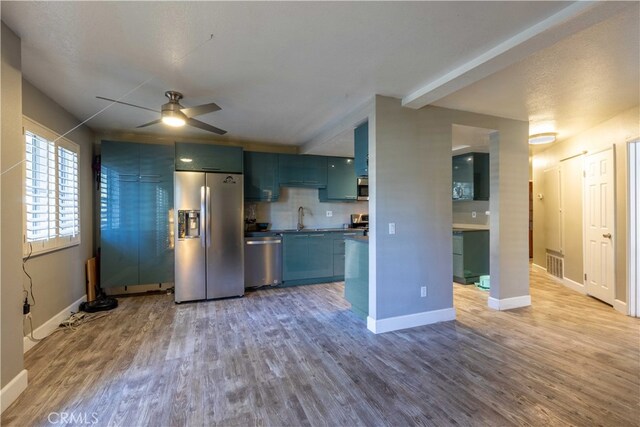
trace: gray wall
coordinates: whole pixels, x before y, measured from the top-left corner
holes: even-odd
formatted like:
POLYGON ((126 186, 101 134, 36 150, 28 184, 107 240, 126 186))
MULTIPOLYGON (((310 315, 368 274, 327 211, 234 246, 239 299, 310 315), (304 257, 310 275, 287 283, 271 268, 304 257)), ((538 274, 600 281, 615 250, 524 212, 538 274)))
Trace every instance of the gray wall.
POLYGON ((8 171, 9 168, 19 163, 24 158, 21 128, 22 123, 21 70, 21 41, 2 21, 1 28, 1 134, 0 161, 2 173, 0 198, 1 202, 1 250, 0 254, 1 278, 0 288, 1 292, 1 367, 0 382, 2 388, 23 370, 22 307, 22 273, 21 269, 22 227, 22 169, 20 165, 8 171))
POLYGON ((371 226, 370 249, 370 317, 379 319, 453 307, 452 278, 452 250, 451 149, 452 125, 457 124, 499 130, 501 139, 491 143, 491 196, 490 200, 492 297, 500 299, 529 294, 528 257, 528 123, 435 107, 414 110, 402 107, 399 99, 377 96, 375 100, 375 111, 370 118, 370 218, 371 226), (388 235, 388 225, 396 222, 396 235, 388 235), (427 286, 427 298, 420 298, 420 286, 427 286))
MULTIPOLYGON (((85 261, 93 256, 94 214, 93 191, 95 184, 92 171, 93 145, 95 137, 92 131, 85 126, 82 126, 64 137, 80 145, 79 172, 80 221, 80 231, 81 241, 80 245, 32 257, 26 265, 26 269, 32 277, 36 304, 32 310, 34 329, 39 326, 86 294, 85 261)), ((23 115, 61 135, 79 124, 78 120, 35 87, 30 82, 22 80, 22 95, 23 115)), ((24 284, 28 286, 28 279, 24 276, 24 284)), ((25 328, 25 335, 29 332, 25 328)))

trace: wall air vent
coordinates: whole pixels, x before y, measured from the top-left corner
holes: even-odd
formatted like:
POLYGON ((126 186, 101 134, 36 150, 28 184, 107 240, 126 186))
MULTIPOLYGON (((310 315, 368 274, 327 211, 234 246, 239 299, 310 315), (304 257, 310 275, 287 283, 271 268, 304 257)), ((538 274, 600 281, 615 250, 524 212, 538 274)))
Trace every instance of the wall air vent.
POLYGON ((546 264, 547 272, 552 275, 558 278, 563 279, 564 275, 564 265, 562 256, 552 253, 547 252, 546 257, 546 264))

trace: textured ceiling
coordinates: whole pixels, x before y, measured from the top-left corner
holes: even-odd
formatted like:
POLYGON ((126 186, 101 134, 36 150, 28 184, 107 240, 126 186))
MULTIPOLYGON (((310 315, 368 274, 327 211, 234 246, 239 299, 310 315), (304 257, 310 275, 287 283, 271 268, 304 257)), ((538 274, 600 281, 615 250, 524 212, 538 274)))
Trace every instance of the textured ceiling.
MULTIPOLYGON (((216 101, 224 110, 200 117, 204 121, 229 131, 228 138, 288 144, 303 144, 376 94, 400 97, 482 54, 492 47, 567 6, 567 2, 165 2, 1 2, 2 19, 22 38, 23 76, 80 119, 88 118, 108 104, 95 98, 96 94, 116 99, 147 81, 122 100, 157 109, 165 100, 163 92, 171 88, 185 93, 184 106, 216 101)), ((530 109, 541 115, 541 107, 520 107, 536 100, 547 103, 547 98, 532 98, 524 88, 515 92, 502 90, 463 109, 496 108, 507 115, 526 118, 530 109), (514 93, 527 100, 511 100, 514 93)), ((157 117, 151 112, 114 105, 88 123, 94 130, 130 130, 157 117)), ((203 136, 199 130, 172 130, 159 125, 139 132, 203 136)), ((460 105, 471 98, 458 93, 444 103, 460 105)), ((538 77, 508 81, 539 82, 538 77)))
POLYGON ((559 140, 568 138, 638 104, 640 95, 640 28, 639 9, 637 1, 634 6, 622 13, 563 40, 548 48, 544 49, 513 65, 436 102, 440 106, 530 121, 530 134, 546 132, 557 132, 559 140))

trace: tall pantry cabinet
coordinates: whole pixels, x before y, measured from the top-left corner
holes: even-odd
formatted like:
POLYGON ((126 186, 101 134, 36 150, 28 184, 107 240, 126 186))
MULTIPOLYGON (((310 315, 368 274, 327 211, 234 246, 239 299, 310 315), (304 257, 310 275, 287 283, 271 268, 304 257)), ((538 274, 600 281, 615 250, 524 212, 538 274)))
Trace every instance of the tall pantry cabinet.
POLYGON ((156 283, 172 282, 174 273, 173 239, 172 232, 174 149, 173 145, 162 145, 107 141, 102 141, 101 151, 100 214, 100 281, 103 288, 156 283))

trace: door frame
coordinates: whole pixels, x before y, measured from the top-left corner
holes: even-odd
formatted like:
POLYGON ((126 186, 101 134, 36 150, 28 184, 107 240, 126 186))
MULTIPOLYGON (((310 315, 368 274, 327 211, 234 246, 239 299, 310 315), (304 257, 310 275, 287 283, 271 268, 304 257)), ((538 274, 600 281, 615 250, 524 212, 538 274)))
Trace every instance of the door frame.
POLYGON ((628 262, 628 281, 627 285, 628 305, 628 315, 640 318, 640 240, 639 236, 640 230, 640 212, 638 192, 640 189, 640 139, 634 139, 627 142, 628 171, 627 175, 628 183, 628 203, 627 220, 629 235, 627 252, 628 262))
MULTIPOLYGON (((616 212, 616 152, 615 143, 610 146, 597 151, 586 153, 584 159, 585 164, 589 156, 602 153, 611 150, 612 152, 612 165, 613 169, 612 173, 613 177, 612 187, 613 195, 613 211, 612 234, 614 238, 612 246, 613 252, 613 301, 613 307, 615 310, 616 294, 615 296, 616 274, 615 268, 616 262, 616 252, 615 243, 617 239, 616 212)), ((583 176, 582 187, 583 195, 582 199, 583 217, 582 223, 583 235, 583 281, 585 294, 589 296, 586 277, 587 269, 587 246, 588 242, 587 235, 587 208, 586 168, 583 165, 583 176)))

